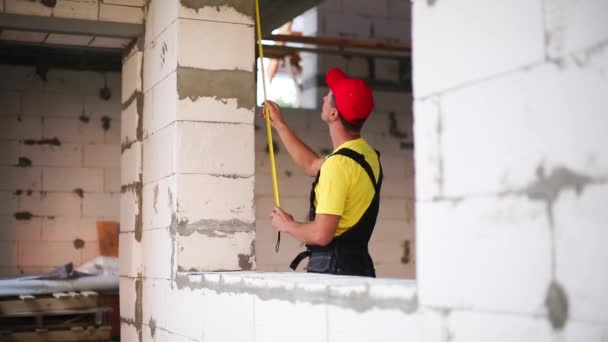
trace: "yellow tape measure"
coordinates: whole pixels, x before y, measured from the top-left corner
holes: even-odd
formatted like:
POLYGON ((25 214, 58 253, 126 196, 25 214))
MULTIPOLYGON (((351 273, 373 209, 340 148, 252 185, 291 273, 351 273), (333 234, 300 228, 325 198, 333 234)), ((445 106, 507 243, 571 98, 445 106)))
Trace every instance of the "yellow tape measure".
MULTIPOLYGON (((269 151, 272 181, 273 188, 274 202, 276 207, 280 207, 280 203, 278 189, 274 151, 272 135, 272 129, 270 121, 269 111, 268 107, 264 107, 267 138, 269 151)), ((265 72, 263 62, 264 58, 262 42, 261 22, 260 17, 259 0, 255 0, 256 21, 257 35, 257 41, 259 53, 261 68, 264 101, 266 101, 267 97, 265 77, 265 72)), ((278 231, 277 242, 275 248, 276 253, 279 249, 281 235, 278 231)))

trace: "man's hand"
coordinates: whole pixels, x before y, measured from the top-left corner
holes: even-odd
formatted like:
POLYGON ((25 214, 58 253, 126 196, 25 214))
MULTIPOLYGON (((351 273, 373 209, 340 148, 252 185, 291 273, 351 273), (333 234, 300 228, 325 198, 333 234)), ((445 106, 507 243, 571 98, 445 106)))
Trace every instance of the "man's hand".
POLYGON ((290 224, 294 222, 294 219, 292 215, 277 207, 274 207, 270 215, 272 225, 277 231, 289 233, 289 228, 290 224))
POLYGON ((270 116, 271 126, 277 129, 286 125, 286 124, 282 116, 281 110, 278 104, 272 101, 268 100, 264 102, 262 109, 261 117, 264 118, 268 110, 270 116))

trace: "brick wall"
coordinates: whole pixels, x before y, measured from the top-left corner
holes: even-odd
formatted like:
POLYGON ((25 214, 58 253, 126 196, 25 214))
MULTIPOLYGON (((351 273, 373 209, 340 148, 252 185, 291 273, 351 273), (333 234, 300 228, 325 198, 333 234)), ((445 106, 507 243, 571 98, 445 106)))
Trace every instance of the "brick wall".
POLYGON ((120 165, 120 74, 55 70, 49 70, 44 81, 33 67, 0 65, 0 159, 0 275, 9 275, 38 273, 64 263, 73 262, 76 266, 98 255, 96 220, 119 220, 120 165), (100 99, 100 88, 109 88, 111 96, 108 100, 100 99))

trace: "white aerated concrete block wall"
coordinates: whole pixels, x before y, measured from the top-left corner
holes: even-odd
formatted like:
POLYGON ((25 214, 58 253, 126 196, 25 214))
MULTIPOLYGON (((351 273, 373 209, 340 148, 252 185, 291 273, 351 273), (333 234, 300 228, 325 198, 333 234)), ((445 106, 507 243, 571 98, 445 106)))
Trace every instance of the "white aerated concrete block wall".
POLYGON ((166 338, 177 340, 188 335, 200 340, 200 326, 190 319, 196 317, 209 308, 195 306, 201 294, 179 287, 178 272, 194 271, 247 270, 255 268, 254 242, 255 235, 254 214, 254 66, 253 2, 211 6, 198 2, 154 1, 146 5, 146 33, 123 62, 123 98, 122 175, 124 208, 120 216, 125 228, 121 233, 121 298, 122 337, 128 340, 166 338))
POLYGON ((50 69, 46 74, 38 74, 34 67, 2 65, 0 71, 0 138, 2 145, 0 156, 0 222, 0 238, 3 255, 0 259, 0 274, 11 275, 39 273, 72 261, 76 266, 93 258, 99 254, 97 236, 96 221, 118 221, 120 200, 120 74, 50 69), (107 86, 112 96, 107 100, 100 98, 100 89, 107 86))
POLYGON ((608 254, 603 246, 608 237, 606 211, 602 209, 608 201, 607 115, 608 107, 608 26, 605 19, 608 8, 604 1, 484 1, 468 0, 452 1, 413 1, 414 70, 418 255, 418 285, 420 304, 441 316, 438 324, 456 340, 503 341, 523 340, 546 341, 604 341, 608 335, 608 254))

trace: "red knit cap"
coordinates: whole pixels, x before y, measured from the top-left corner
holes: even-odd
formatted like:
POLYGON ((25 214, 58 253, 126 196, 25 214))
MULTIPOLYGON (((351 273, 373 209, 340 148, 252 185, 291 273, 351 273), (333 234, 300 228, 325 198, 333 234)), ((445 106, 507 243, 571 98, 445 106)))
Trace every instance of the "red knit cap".
POLYGON ((348 78, 340 68, 331 68, 326 75, 326 82, 333 93, 336 107, 343 118, 354 126, 360 126, 364 121, 370 115, 374 105, 372 93, 370 89, 363 80, 354 78, 348 78))

